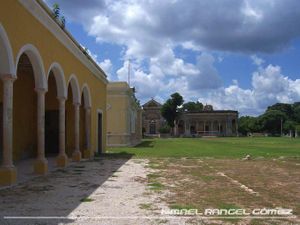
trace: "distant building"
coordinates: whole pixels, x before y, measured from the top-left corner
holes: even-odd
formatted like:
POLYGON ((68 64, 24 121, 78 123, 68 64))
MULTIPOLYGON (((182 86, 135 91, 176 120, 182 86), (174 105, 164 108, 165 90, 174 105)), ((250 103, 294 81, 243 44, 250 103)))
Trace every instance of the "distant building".
POLYGON ((162 116, 160 111, 162 106, 161 104, 153 99, 151 99, 151 100, 144 104, 143 107, 143 112, 142 121, 145 136, 146 135, 159 135, 159 129, 163 126, 164 122, 164 120, 162 116))
POLYGON ((140 143, 142 138, 142 109, 136 101, 133 88, 130 88, 126 82, 110 82, 107 86, 107 146, 132 146, 140 143))
POLYGON ((210 105, 205 105, 203 111, 195 112, 184 112, 181 116, 176 128, 177 135, 188 136, 196 135, 199 136, 234 136, 238 135, 238 111, 228 110, 213 110, 213 107, 210 105))
MULTIPOLYGON (((181 115, 177 124, 175 124, 175 136, 185 136, 187 137, 192 136, 238 136, 238 111, 230 110, 214 110, 212 105, 205 105, 202 111, 190 112, 183 112, 181 115)), ((161 114, 161 109, 162 105, 158 102, 152 99, 143 105, 143 128, 146 135, 160 135, 159 129, 166 123, 164 119, 161 114)))

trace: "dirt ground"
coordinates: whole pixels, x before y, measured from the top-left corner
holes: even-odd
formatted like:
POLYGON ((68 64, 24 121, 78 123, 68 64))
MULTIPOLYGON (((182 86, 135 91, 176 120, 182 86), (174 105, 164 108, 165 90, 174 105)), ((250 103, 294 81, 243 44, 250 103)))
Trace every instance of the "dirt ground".
POLYGON ((90 224, 157 224, 160 220, 155 218, 153 219, 148 217, 159 215, 160 209, 163 205, 160 200, 150 193, 151 192, 147 186, 146 177, 147 173, 151 172, 151 169, 146 166, 148 161, 144 160, 117 158, 119 159, 109 158, 75 164, 63 170, 59 170, 44 177, 39 177, 10 189, 5 189, 0 191, 0 224, 90 224), (148 209, 150 204, 151 210, 148 209))
POLYGON ((239 160, 195 159, 140 159, 107 157, 74 164, 65 169, 61 169, 43 177, 38 177, 12 188, 0 190, 0 224, 79 224, 146 224, 284 224, 300 224, 299 218, 289 219, 205 219, 201 217, 188 217, 162 215, 160 210, 177 209, 197 209, 201 212, 207 208, 242 208, 250 210, 254 208, 274 207, 292 208, 294 215, 299 215, 300 209, 300 160, 258 160, 243 161, 239 160))
MULTIPOLYGON (((273 209, 277 208, 292 209, 293 216, 287 219, 264 218, 254 219, 250 218, 226 219, 221 220, 224 223, 251 224, 300 224, 299 216, 300 214, 300 164, 299 159, 259 159, 243 161, 239 159, 214 159, 210 158, 200 159, 170 159, 159 159, 151 160, 150 165, 153 168, 159 169, 160 172, 152 175, 155 179, 155 183, 159 183, 171 194, 167 195, 163 198, 170 208, 177 209, 198 209, 201 213, 210 208, 219 209, 244 209, 250 212, 255 209, 273 209)), ((209 219, 208 224, 219 224, 220 220, 209 219)))

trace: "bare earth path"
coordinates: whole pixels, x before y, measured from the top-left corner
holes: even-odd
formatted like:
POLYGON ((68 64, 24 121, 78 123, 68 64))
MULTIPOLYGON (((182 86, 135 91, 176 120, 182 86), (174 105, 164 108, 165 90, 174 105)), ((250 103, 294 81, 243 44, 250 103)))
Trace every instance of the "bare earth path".
POLYGON ((150 219, 146 217, 159 216, 161 207, 164 207, 157 196, 152 193, 149 196, 149 190, 147 186, 147 175, 151 169, 147 168, 147 160, 116 158, 107 158, 94 161, 83 162, 75 164, 64 170, 59 170, 44 177, 38 177, 25 183, 9 189, 0 190, 0 224, 106 224, 157 224, 163 222, 158 219, 150 219), (152 210, 146 209, 146 207, 151 206, 152 210), (30 218, 20 219, 21 216, 30 218), (38 217, 36 220, 30 217, 38 217))
POLYGON ((174 225, 195 224, 299 224, 298 218, 291 220, 259 220, 245 219, 225 220, 209 218, 175 216, 161 215, 161 209, 176 209, 199 209, 201 213, 205 208, 223 208, 227 207, 240 208, 273 208, 278 206, 293 209, 297 216, 299 212, 299 160, 260 160, 244 161, 238 160, 188 159, 184 158, 178 159, 137 159, 106 156, 106 157, 78 163, 70 165, 68 168, 55 171, 46 176, 37 177, 24 183, 8 189, 0 189, 0 225, 4 224, 23 225, 29 224, 44 225, 73 224, 78 225, 86 224, 91 225, 133 225, 170 224, 174 225))

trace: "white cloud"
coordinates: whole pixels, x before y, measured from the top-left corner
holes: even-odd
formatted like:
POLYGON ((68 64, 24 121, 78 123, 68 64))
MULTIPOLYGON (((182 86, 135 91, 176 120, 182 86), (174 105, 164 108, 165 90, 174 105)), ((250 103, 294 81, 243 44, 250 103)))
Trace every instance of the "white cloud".
POLYGON ((252 55, 251 58, 254 64, 258 66, 261 66, 265 61, 261 58, 256 55, 252 55))
POLYGON ((206 102, 214 105, 218 109, 234 109, 239 111, 243 115, 248 114, 253 115, 257 115, 263 112, 266 108, 268 106, 278 102, 292 103, 300 100, 300 79, 292 80, 282 74, 279 66, 268 65, 264 68, 259 67, 252 75, 252 87, 249 89, 241 89, 235 80, 232 85, 208 92, 206 95, 200 97, 198 101, 206 102))
POLYGON ((113 78, 111 72, 112 74, 112 70, 113 66, 112 63, 110 59, 107 59, 103 60, 103 61, 99 63, 99 65, 104 71, 108 77, 109 80, 112 80, 113 78))
POLYGON ((76 20, 84 26, 87 31, 99 41, 119 44, 127 47, 126 55, 132 57, 154 57, 169 44, 174 46, 179 45, 194 51, 205 50, 214 50, 249 53, 264 52, 274 52, 287 46, 291 40, 300 36, 300 30, 295 28, 300 26, 300 0, 287 0, 283 1, 275 0, 230 0, 226 1, 212 0, 205 0, 201 1, 191 0, 187 4, 186 0, 166 0, 162 1, 142 0, 121 0, 117 1, 109 0, 91 0, 83 4, 74 1, 46 0, 50 3, 58 2, 68 18, 76 20))
POLYGON ((191 74, 188 78, 188 80, 189 88, 193 90, 214 89, 221 87, 222 83, 221 77, 219 75, 217 70, 214 66, 215 58, 210 54, 206 53, 202 53, 197 59, 197 67, 199 71, 195 74, 191 74))

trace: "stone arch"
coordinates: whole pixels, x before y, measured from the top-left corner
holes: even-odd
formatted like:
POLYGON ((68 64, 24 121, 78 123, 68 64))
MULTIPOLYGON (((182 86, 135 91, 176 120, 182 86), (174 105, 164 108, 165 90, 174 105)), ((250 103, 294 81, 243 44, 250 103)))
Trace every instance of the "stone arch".
POLYGON ((57 89, 57 97, 60 98, 67 98, 67 89, 65 80, 65 76, 62 68, 59 63, 55 62, 50 65, 47 75, 47 81, 49 78, 50 72, 52 71, 55 78, 57 89))
POLYGON ((39 52, 36 47, 31 44, 26 44, 20 49, 16 59, 16 65, 18 65, 20 58, 23 54, 27 54, 26 55, 29 59, 31 63, 33 70, 35 82, 35 88, 38 89, 43 89, 47 90, 47 82, 45 74, 44 66, 42 58, 39 52))
POLYGON ((82 91, 81 92, 83 96, 84 100, 84 107, 87 108, 89 107, 90 109, 92 105, 90 90, 87 84, 85 83, 82 88, 82 91))
POLYGON ((14 60, 12 49, 7 35, 1 23, 0 24, 0 74, 12 74, 14 77, 16 73, 15 69, 14 60))
POLYGON ((72 74, 69 79, 68 82, 68 88, 70 84, 71 86, 73 99, 73 103, 79 103, 80 105, 81 101, 81 98, 79 84, 78 80, 76 76, 77 75, 72 74))

